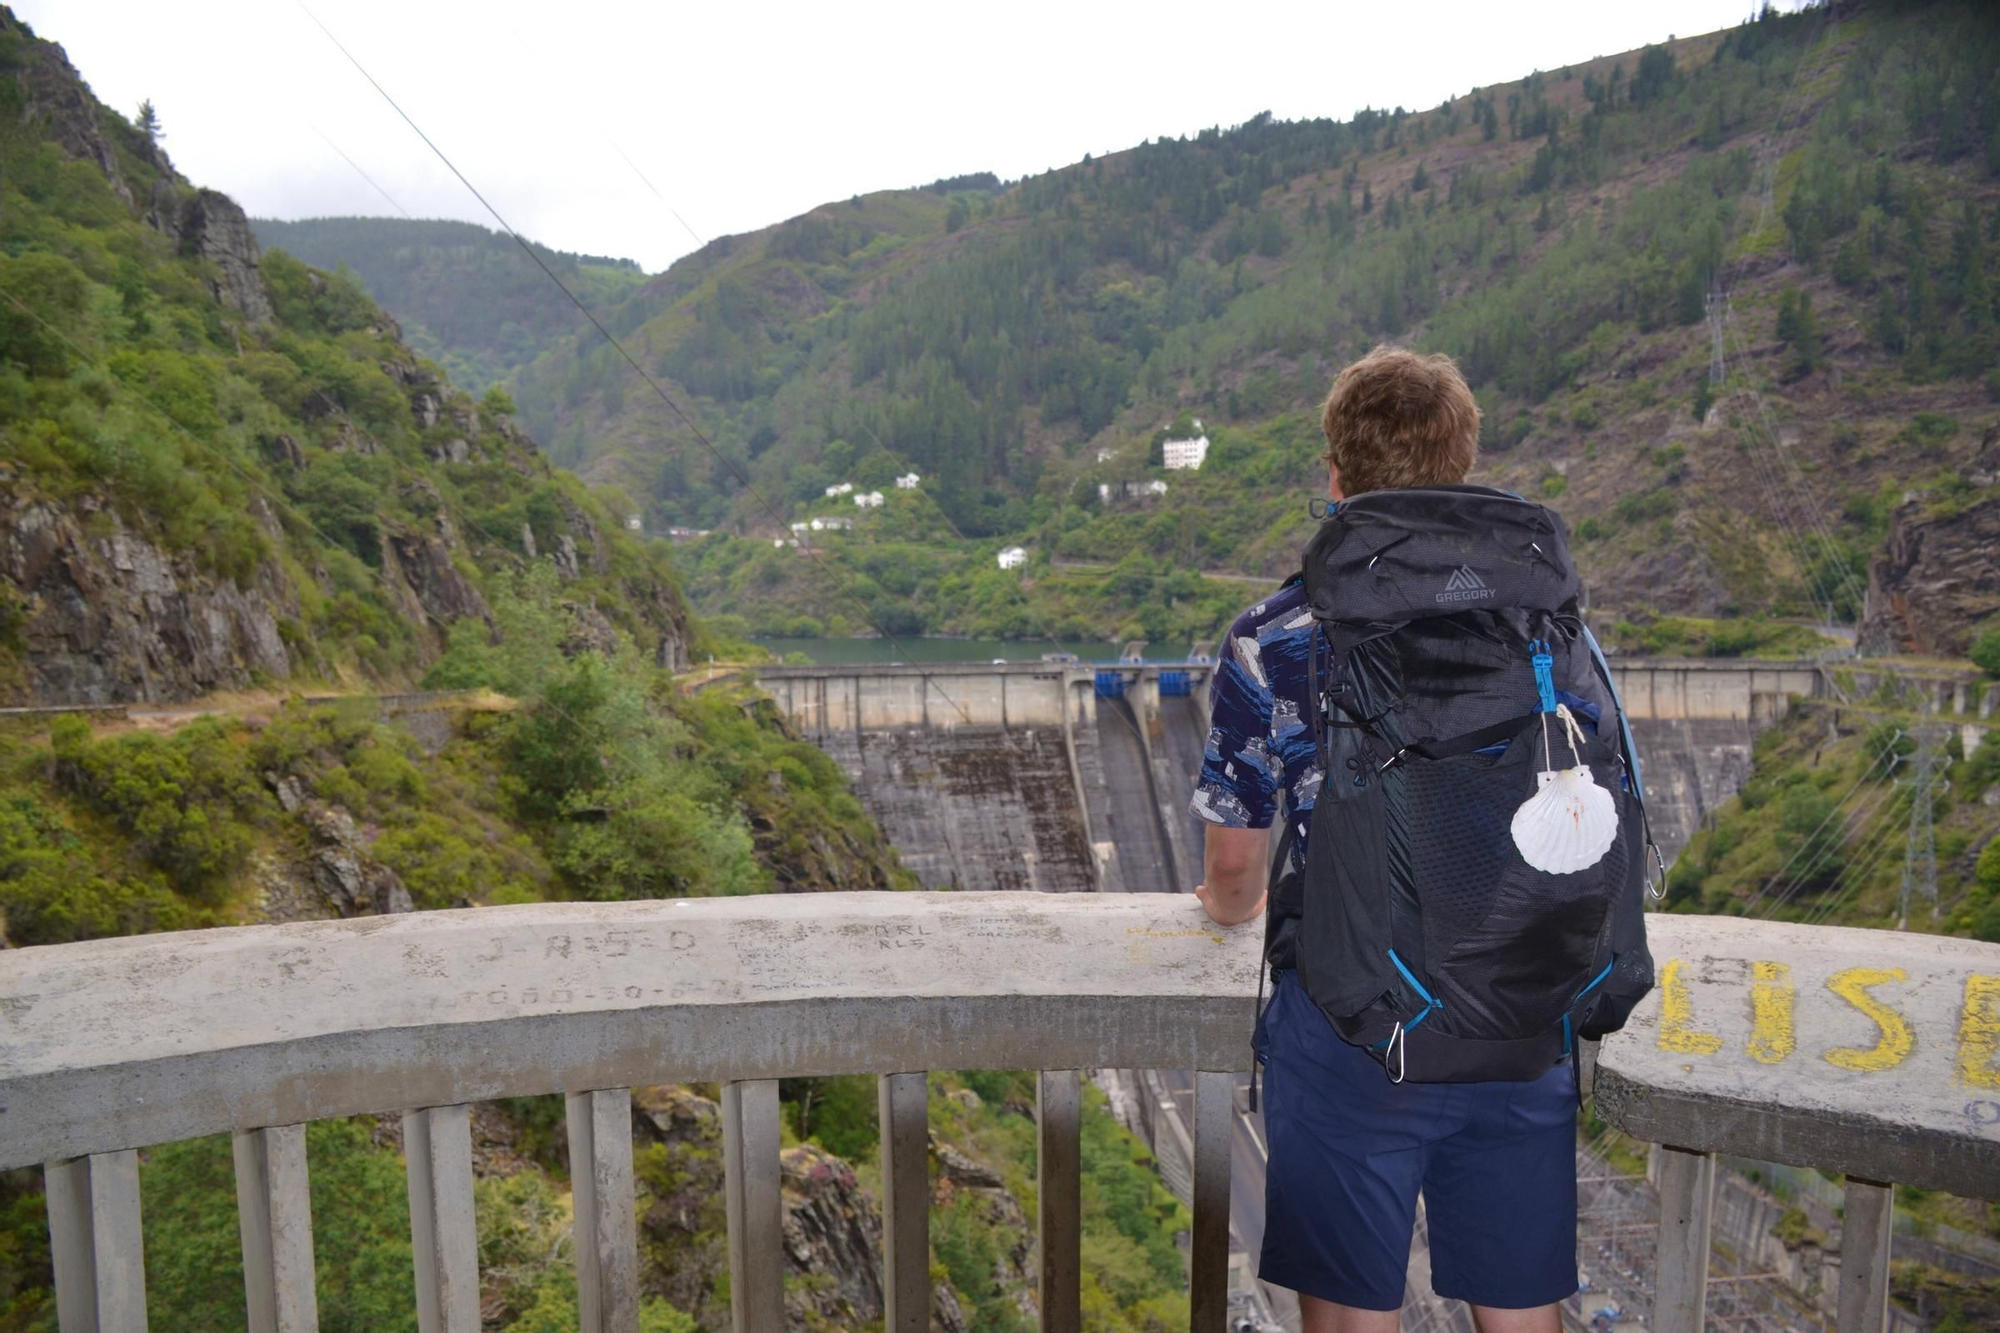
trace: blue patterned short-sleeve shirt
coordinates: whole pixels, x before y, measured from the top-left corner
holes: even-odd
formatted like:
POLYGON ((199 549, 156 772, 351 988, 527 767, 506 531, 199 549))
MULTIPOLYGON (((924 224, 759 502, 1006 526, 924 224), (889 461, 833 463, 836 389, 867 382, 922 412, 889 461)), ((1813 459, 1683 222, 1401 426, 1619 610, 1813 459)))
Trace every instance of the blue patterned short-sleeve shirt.
POLYGON ((1295 824, 1294 858, 1302 865, 1308 820, 1321 782, 1310 718, 1310 675, 1308 657, 1315 629, 1302 582, 1296 579, 1236 618, 1220 648, 1211 689, 1211 723, 1202 766, 1190 806, 1194 816, 1224 827, 1269 828, 1281 815, 1295 824))

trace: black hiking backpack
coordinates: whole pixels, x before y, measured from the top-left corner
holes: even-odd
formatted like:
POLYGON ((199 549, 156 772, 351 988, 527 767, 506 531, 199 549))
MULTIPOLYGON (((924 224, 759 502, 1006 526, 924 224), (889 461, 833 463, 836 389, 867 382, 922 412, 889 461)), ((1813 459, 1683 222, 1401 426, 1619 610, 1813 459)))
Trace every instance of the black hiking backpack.
POLYGON ((1313 619, 1312 691, 1321 774, 1303 871, 1275 885, 1270 938, 1342 1037, 1371 1051, 1395 1081, 1447 1082, 1534 1079, 1574 1053, 1576 1041, 1617 1030, 1654 981, 1643 918, 1649 863, 1659 863, 1646 828, 1636 763, 1606 668, 1577 613, 1578 586, 1560 520, 1545 507, 1486 487, 1448 486, 1364 493, 1333 510, 1307 548, 1302 575, 1313 619), (1516 811, 1540 790, 1538 773, 1583 765, 1614 802, 1618 831, 1593 865, 1553 874, 1528 864, 1510 831, 1516 811))

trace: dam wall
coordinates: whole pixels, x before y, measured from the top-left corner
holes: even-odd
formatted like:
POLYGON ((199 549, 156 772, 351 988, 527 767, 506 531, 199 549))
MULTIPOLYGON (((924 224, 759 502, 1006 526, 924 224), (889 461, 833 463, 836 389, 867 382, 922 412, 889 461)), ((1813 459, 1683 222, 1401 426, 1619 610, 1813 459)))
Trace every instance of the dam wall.
MULTIPOLYGON (((1202 832, 1186 805, 1206 741, 1208 664, 942 663, 761 668, 759 682, 802 734, 834 756, 926 888, 1137 892, 1190 890, 1201 878, 1202 832)), ((1633 726, 1654 835, 1669 860, 1748 777, 1755 734, 1787 715, 1792 698, 1828 692, 1819 664, 1613 658, 1611 672, 1633 726)))

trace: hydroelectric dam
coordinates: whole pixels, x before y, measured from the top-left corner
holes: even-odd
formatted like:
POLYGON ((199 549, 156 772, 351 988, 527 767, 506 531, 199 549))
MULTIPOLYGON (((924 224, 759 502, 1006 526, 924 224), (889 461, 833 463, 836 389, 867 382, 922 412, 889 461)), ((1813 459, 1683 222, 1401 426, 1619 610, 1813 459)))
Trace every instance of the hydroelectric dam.
MULTIPOLYGON (((835 758, 926 889, 1187 892, 1201 879, 1201 826, 1186 809, 1208 733, 1207 688, 1214 665, 1200 661, 800 666, 759 668, 759 682, 799 730, 835 758)), ((1792 699, 1829 693, 1829 684, 1817 663, 1612 658, 1612 673, 1634 729, 1654 834, 1671 860, 1708 814, 1747 779, 1755 733, 1786 715, 1792 699)))

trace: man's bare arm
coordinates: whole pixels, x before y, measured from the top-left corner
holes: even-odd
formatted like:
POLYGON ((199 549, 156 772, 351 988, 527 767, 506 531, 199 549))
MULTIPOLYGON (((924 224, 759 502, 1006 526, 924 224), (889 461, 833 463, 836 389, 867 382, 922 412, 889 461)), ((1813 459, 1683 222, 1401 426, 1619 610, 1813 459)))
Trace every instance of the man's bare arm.
POLYGON ((1257 918, 1265 908, 1269 830, 1208 825, 1205 829, 1205 883, 1196 889, 1196 895, 1217 925, 1232 926, 1257 918))

